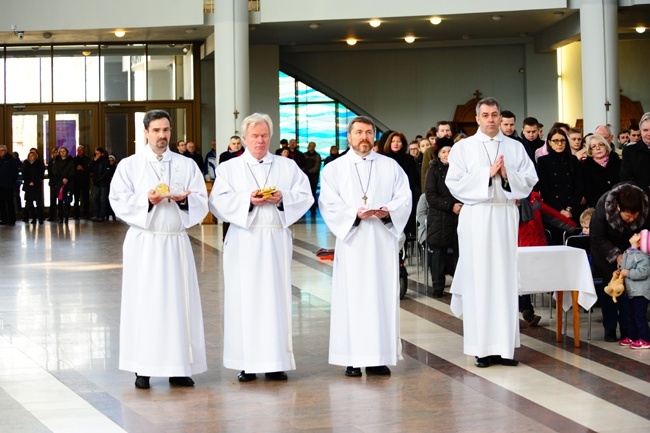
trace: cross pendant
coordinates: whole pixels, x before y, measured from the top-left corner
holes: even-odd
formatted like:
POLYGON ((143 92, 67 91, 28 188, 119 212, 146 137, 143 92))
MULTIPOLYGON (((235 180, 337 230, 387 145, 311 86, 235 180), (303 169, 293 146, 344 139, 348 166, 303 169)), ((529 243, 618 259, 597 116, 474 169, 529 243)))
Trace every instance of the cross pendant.
POLYGON ((365 206, 367 201, 367 197, 364 193, 364 196, 362 198, 364 202, 364 206, 365 206))

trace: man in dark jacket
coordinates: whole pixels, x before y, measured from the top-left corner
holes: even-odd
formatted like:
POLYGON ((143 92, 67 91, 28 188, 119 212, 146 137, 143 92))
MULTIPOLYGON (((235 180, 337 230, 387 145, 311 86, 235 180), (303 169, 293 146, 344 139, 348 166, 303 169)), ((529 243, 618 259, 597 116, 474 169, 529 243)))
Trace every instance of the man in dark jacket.
POLYGON ((646 194, 650 194, 650 112, 643 115, 639 124, 641 132, 641 139, 634 144, 630 144, 623 149, 620 176, 620 181, 633 181, 643 189, 646 194))
POLYGON ((95 151, 93 161, 90 162, 89 169, 92 175, 93 183, 93 204, 94 216, 91 221, 99 222, 103 222, 107 216, 108 208, 108 199, 110 183, 110 175, 108 158, 103 148, 97 148, 95 151))
POLYGON ((74 159, 75 166, 74 189, 74 219, 85 218, 89 218, 89 197, 90 175, 88 168, 91 159, 85 154, 85 149, 83 145, 79 145, 77 148, 77 153, 74 159))
POLYGON ((15 225, 16 215, 14 201, 14 188, 18 175, 18 171, 13 156, 8 154, 6 145, 0 145, 0 224, 15 225))

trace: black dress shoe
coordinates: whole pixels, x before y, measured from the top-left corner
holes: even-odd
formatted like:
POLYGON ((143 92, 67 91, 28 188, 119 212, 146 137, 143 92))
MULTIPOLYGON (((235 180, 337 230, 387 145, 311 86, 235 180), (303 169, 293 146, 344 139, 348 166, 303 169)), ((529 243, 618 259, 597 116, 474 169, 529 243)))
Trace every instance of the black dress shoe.
POLYGON ((247 382, 252 381, 257 379, 257 377, 255 373, 246 373, 243 369, 238 376, 238 380, 241 382, 247 382))
POLYGON ((351 366, 348 366, 346 369, 345 374, 346 376, 353 377, 358 377, 362 376, 361 368, 355 368, 351 366))
POLYGON ((440 289, 438 290, 434 290, 432 296, 434 298, 440 298, 444 296, 444 290, 440 289))
POLYGON ((288 378, 287 374, 286 373, 282 371, 277 371, 279 372, 273 372, 265 373, 265 377, 270 380, 279 381, 287 380, 288 378))
POLYGON ((605 329, 605 331, 604 340, 607 342, 615 342, 619 341, 616 335, 616 330, 614 329, 605 329))
POLYGON ((490 361, 490 357, 475 357, 475 366, 481 368, 486 368, 490 366, 491 365, 490 361))
POLYGON ((385 366, 376 366, 366 367, 366 374, 371 375, 391 375, 391 371, 388 367, 384 365, 385 366))
POLYGON ((489 359, 491 364, 498 364, 506 366, 517 366, 519 362, 513 359, 503 358, 502 357, 498 355, 493 355, 495 356, 490 356, 489 359))
POLYGON ((149 383, 150 377, 148 376, 139 376, 136 372, 136 376, 135 387, 141 389, 149 389, 150 387, 150 381, 149 383))
POLYGON ((189 377, 169 377, 169 382, 170 384, 179 386, 190 387, 194 386, 194 381, 189 377))

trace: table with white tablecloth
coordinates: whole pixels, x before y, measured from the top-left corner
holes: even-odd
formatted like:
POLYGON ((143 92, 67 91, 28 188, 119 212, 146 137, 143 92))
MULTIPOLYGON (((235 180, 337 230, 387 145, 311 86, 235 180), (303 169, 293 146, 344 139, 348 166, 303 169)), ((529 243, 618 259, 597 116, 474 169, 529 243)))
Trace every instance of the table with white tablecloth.
POLYGON ((557 316, 557 333, 558 341, 561 341, 562 316, 560 306, 567 312, 573 305, 574 333, 574 346, 579 348, 579 310, 578 305, 588 310, 594 305, 597 299, 590 266, 585 250, 566 246, 540 246, 538 247, 518 247, 518 282, 520 295, 539 293, 556 292, 556 296, 558 312, 557 316), (572 297, 564 299, 563 291, 572 291, 572 297))

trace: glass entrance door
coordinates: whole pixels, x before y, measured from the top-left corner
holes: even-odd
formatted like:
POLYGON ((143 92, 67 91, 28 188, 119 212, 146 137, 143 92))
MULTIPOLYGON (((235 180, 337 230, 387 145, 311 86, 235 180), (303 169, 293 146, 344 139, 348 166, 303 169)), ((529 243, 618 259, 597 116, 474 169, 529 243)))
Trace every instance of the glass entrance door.
POLYGON ((109 154, 113 154, 118 162, 122 159, 135 153, 138 149, 142 149, 146 143, 143 131, 144 127, 142 122, 146 111, 146 107, 120 107, 118 108, 106 107, 104 111, 104 135, 103 145, 109 154))

